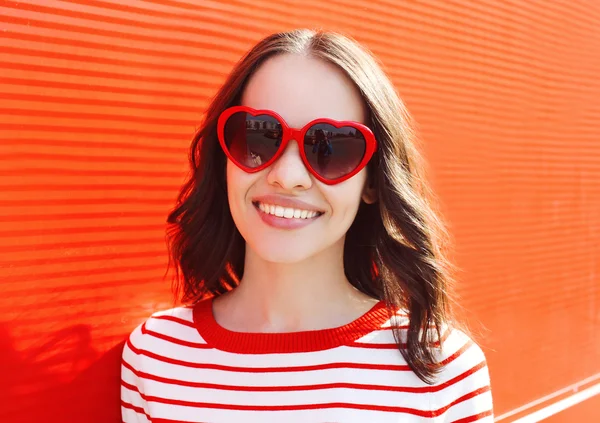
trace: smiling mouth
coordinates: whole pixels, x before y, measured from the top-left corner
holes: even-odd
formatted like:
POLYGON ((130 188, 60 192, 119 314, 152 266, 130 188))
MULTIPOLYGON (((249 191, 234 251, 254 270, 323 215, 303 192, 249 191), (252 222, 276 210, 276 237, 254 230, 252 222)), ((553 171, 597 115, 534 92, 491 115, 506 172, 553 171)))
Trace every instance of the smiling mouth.
POLYGON ((258 202, 253 202, 253 204, 260 212, 274 216, 286 219, 312 219, 316 218, 320 216, 325 213, 319 211, 298 209, 294 208, 285 207, 269 204, 258 202))

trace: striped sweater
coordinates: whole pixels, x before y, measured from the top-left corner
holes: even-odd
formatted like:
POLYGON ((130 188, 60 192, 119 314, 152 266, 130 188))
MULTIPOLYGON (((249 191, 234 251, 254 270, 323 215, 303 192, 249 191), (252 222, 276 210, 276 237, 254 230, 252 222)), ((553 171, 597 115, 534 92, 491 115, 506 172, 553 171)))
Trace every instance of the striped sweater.
POLYGON ((155 313, 130 334, 122 354, 121 410, 123 422, 216 422, 370 422, 493 423, 493 410, 489 374, 484 355, 479 346, 457 329, 445 331, 442 345, 435 354, 446 365, 433 385, 424 384, 410 369, 398 350, 392 334, 391 325, 399 325, 405 335, 408 318, 400 312, 390 319, 383 302, 379 302, 359 318, 344 326, 329 329, 286 333, 247 333, 230 331, 217 323, 212 312, 212 298, 190 305, 155 313))

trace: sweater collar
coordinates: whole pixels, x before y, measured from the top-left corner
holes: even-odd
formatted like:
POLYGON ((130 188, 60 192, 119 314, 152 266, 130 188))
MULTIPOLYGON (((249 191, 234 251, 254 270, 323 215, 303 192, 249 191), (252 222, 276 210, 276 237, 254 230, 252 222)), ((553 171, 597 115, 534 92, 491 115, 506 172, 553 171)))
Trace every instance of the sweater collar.
POLYGON ((194 324, 200 334, 209 346, 221 350, 234 353, 250 354, 271 353, 288 353, 307 352, 324 350, 350 344, 371 332, 380 328, 390 317, 389 312, 385 305, 384 301, 380 301, 365 313, 353 321, 345 325, 327 329, 279 333, 238 332, 229 330, 218 324, 214 317, 213 308, 214 297, 197 302, 193 310, 193 316, 194 324))

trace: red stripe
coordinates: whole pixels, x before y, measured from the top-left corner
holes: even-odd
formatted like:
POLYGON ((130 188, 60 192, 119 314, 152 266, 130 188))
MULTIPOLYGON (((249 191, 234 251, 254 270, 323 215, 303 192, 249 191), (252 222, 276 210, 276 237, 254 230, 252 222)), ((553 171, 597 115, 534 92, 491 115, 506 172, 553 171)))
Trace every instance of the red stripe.
MULTIPOLYGON (((182 44, 200 47, 204 47, 206 44, 196 41, 193 36, 199 34, 217 36, 221 35, 215 30, 209 28, 200 30, 195 26, 166 23, 153 22, 152 24, 145 20, 135 20, 123 17, 117 17, 87 12, 79 10, 75 11, 40 5, 6 2, 9 4, 3 4, 4 7, 12 7, 31 12, 71 18, 87 19, 96 22, 120 25, 134 26, 150 29, 158 29, 179 33, 188 34, 185 38, 174 40, 167 40, 171 43, 182 44)), ((137 14, 156 16, 161 17, 167 14, 164 12, 155 12, 148 9, 128 7, 121 5, 103 5, 104 7, 115 10, 133 10, 137 14)), ((88 33, 97 35, 114 36, 114 33, 104 29, 91 28, 75 25, 63 24, 73 31, 77 31, 84 34, 88 33)), ((128 37, 143 41, 162 42, 164 43, 168 41, 157 37, 143 34, 126 33, 128 37)), ((243 41, 242 35, 232 34, 230 38, 233 40, 243 41)), ((42 20, 35 20, 31 19, 32 22, 43 24, 49 24, 49 22, 42 20)), ((182 19, 182 15, 178 15, 178 19, 182 19)), ((186 20, 189 21, 190 17, 185 16, 186 20)), ((86 6, 89 4, 84 2, 86 6)))
POLYGON ((123 359, 122 362, 123 366, 133 372, 136 376, 162 383, 196 388, 213 389, 242 392, 277 392, 306 391, 328 389, 338 389, 343 388, 352 389, 375 390, 391 392, 424 393, 438 392, 459 382, 483 367, 485 367, 485 361, 479 364, 456 377, 442 384, 430 386, 430 385, 418 387, 365 384, 340 382, 319 384, 284 386, 254 386, 232 385, 225 385, 213 383, 188 381, 173 379, 155 375, 137 370, 123 359))
POLYGON ((493 416, 493 410, 489 410, 485 412, 484 412, 457 420, 452 421, 451 423, 468 423, 480 420, 481 419, 489 416, 493 416))
POLYGON ((473 345, 473 341, 469 339, 462 347, 453 354, 448 357, 440 362, 440 364, 445 365, 453 361, 461 355, 466 351, 473 345))
POLYGON ((166 315, 161 315, 159 316, 153 316, 152 319, 166 320, 175 322, 185 326, 187 326, 195 329, 194 321, 190 321, 179 318, 174 316, 166 315))
MULTIPOLYGON (((3 123, 1 127, 5 130, 17 130, 22 132, 26 129, 29 131, 38 131, 58 134, 59 133, 68 132, 72 134, 75 133, 91 134, 103 132, 113 135, 133 135, 156 139, 168 140, 173 138, 175 131, 157 132, 159 131, 146 131, 131 129, 111 128, 98 126, 94 127, 88 126, 73 126, 51 125, 38 124, 28 123, 25 128, 23 124, 15 124, 3 123)), ((182 132, 181 134, 176 134, 183 136, 188 134, 182 132)), ((3 66, 7 65, 3 62, 3 66)))
MULTIPOLYGON (((88 40, 72 39, 74 38, 65 39, 57 37, 44 36, 44 40, 48 43, 68 46, 68 48, 75 46, 101 50, 105 48, 105 44, 88 40)), ((179 53, 162 50, 152 51, 154 50, 144 50, 144 54, 149 56, 168 57, 180 59, 186 59, 197 60, 203 57, 192 52, 183 52, 179 53)), ((39 41, 39 35, 37 38, 35 34, 15 33, 11 33, 7 32, 3 37, 20 40, 35 41, 39 41)), ((127 55, 140 52, 136 47, 112 45, 110 50, 121 52, 127 55)), ((23 18, 7 18, 0 15, 0 20, 14 23, 27 25, 29 21, 23 18)), ((59 29, 61 25, 51 24, 51 28, 59 29)), ((215 62, 225 63, 223 59, 214 58, 215 62)), ((82 89, 86 90, 90 89, 90 85, 82 85, 82 89)), ((183 18, 179 14, 178 19, 183 18)), ((38 20, 38 25, 41 23, 38 20)))
MULTIPOLYGON (((273 373, 304 371, 314 371, 328 369, 348 368, 393 371, 411 371, 410 367, 406 365, 376 364, 346 362, 328 363, 316 365, 302 366, 276 367, 243 367, 191 362, 169 358, 134 346, 129 338, 126 343, 131 351, 137 355, 144 355, 156 360, 186 367, 208 369, 245 373, 262 373, 266 372, 273 373)), ((446 365, 457 358, 469 348, 473 344, 470 340, 460 349, 452 355, 441 362, 446 365)))
MULTIPOLYGON (((2 189, 6 192, 18 192, 22 191, 27 192, 33 191, 36 192, 43 191, 76 191, 88 191, 91 186, 84 184, 46 183, 38 183, 35 185, 26 183, 22 184, 15 184, 3 186, 2 189)), ((156 186, 156 191, 168 192, 169 185, 158 184, 154 185, 136 184, 102 184, 98 183, 93 186, 105 191, 118 190, 142 190, 156 186)), ((15 154, 4 154, 2 159, 20 159, 24 156, 20 153, 15 154)), ((71 233, 77 233, 74 229, 79 230, 83 227, 87 232, 89 229, 83 225, 78 228, 71 228, 71 233)), ((96 228, 96 232, 105 232, 106 228, 100 226, 96 228)), ((48 159, 53 160, 52 154, 43 154, 48 159)), ((160 225, 145 226, 151 229, 160 225)), ((2 128, 5 129, 5 124, 2 128)), ((141 225, 136 227, 141 228, 141 225)), ((46 233, 50 232, 49 229, 46 233)))
MULTIPOLYGON (((4 92, 0 94, 0 99, 19 100, 43 102, 53 102, 70 104, 107 106, 122 107, 134 107, 139 109, 152 110, 160 112, 168 111, 175 112, 187 112, 191 113, 197 111, 194 107, 183 105, 173 105, 169 111, 169 106, 155 102, 144 104, 112 98, 107 100, 95 98, 73 98, 49 95, 42 95, 26 93, 14 93, 4 92)), ((149 150, 159 148, 171 152, 179 150, 179 148, 166 146, 151 146, 149 150)), ((21 52, 34 53, 31 55, 36 55, 42 53, 46 53, 38 50, 32 51, 21 49, 14 49, 15 52, 19 51, 21 52)), ((2 46, 0 51, 4 53, 14 50, 11 47, 2 46)), ((95 144, 96 142, 86 142, 86 147, 95 144)), ((86 60, 93 59, 87 55, 86 60)), ((137 65, 134 61, 130 65, 137 65)), ((46 36, 44 41, 48 42, 46 36)), ((86 89, 90 88, 89 84, 86 89)), ((16 141, 13 138, 12 142, 16 141)), ((129 144, 128 148, 132 147, 129 144)))
POLYGON ((399 348, 406 349, 406 344, 401 342, 400 346, 395 343, 374 343, 358 342, 354 342, 354 343, 346 345, 346 347, 355 348, 379 349, 387 349, 398 350, 399 348))
MULTIPOLYGON (((138 393, 146 402, 154 402, 173 405, 201 408, 209 408, 227 410, 268 411, 289 411, 319 409, 332 408, 344 408, 368 410, 411 414, 423 417, 436 417, 443 414, 451 407, 486 392, 490 391, 490 385, 486 386, 473 391, 461 397, 444 407, 437 410, 423 410, 404 407, 382 406, 367 404, 339 403, 329 403, 297 405, 260 406, 229 404, 218 404, 169 399, 146 395, 140 392, 138 388, 121 380, 123 386, 138 393)), ((490 412, 481 413, 476 420, 485 417, 490 412)), ((134 406, 121 402, 130 406, 130 408, 134 406)), ((476 421, 474 420, 464 420, 467 421, 476 421)))
MULTIPOLYGON (((86 160, 86 156, 78 156, 71 154, 63 154, 47 152, 32 152, 32 154, 28 154, 21 152, 7 153, 2 156, 2 161, 15 160, 31 160, 42 161, 42 160, 83 162, 92 163, 131 163, 151 165, 158 164, 168 164, 175 163, 176 160, 163 156, 164 160, 161 162, 159 158, 145 157, 132 157, 132 161, 127 161, 125 157, 114 157, 116 156, 98 154, 86 160)), ((153 175, 157 173, 153 171, 125 171, 124 175, 131 176, 153 175)), ((71 170, 65 169, 61 175, 76 175, 77 170, 71 170)), ((23 168, 22 174, 26 174, 27 170, 35 170, 35 167, 23 168)), ((54 148, 50 141, 45 143, 48 149, 54 148)), ((170 176, 176 172, 164 172, 165 176, 170 176)), ((111 171, 106 170, 102 175, 111 175, 111 171)), ((25 143, 21 143, 19 139, 19 145, 23 147, 25 143)), ((93 174, 98 175, 101 170, 98 170, 93 174)))
POLYGON ((335 408, 343 408, 402 413, 410 414, 425 417, 436 417, 446 412, 451 406, 480 394, 489 390, 489 386, 472 392, 460 398, 447 406, 437 410, 424 410, 405 407, 383 406, 368 404, 343 403, 339 402, 314 404, 282 405, 257 406, 253 405, 225 404, 220 404, 168 399, 140 394, 143 399, 148 402, 154 402, 179 406, 202 408, 208 408, 226 410, 255 411, 292 411, 335 408))
POLYGON ((151 421, 154 423, 202 423, 204 422, 199 422, 193 421, 195 422, 177 420, 165 419, 157 419, 155 418, 151 421))
MULTIPOLYGON (((88 63, 94 63, 125 66, 128 68, 137 68, 146 69, 148 64, 131 60, 116 59, 98 56, 74 54, 54 51, 54 49, 44 51, 31 49, 20 47, 1 46, 0 53, 7 54, 20 55, 33 57, 39 60, 43 58, 82 61, 88 63)), ((162 70, 181 71, 194 71, 195 67, 181 66, 166 63, 161 65, 162 70)), ((66 97, 61 98, 53 96, 47 98, 52 101, 69 102, 70 98, 66 97)), ((74 102, 81 102, 87 100, 75 100, 74 102)))
POLYGON ((125 380, 121 380, 121 385, 127 388, 128 389, 138 393, 141 397, 142 394, 137 386, 124 381, 125 380))
POLYGON ((161 333, 146 329, 146 322, 144 322, 141 328, 142 334, 147 334, 156 338, 160 339, 176 344, 188 347, 200 349, 212 349, 212 347, 205 343, 195 342, 183 340, 166 335, 161 333))
POLYGON ((491 390, 490 384, 485 386, 477 389, 471 392, 460 397, 445 407, 442 408, 436 411, 440 414, 442 414, 445 412, 451 407, 474 397, 489 391, 491 390))
POLYGON ((151 417, 147 414, 143 408, 135 406, 126 402, 123 400, 121 400, 121 406, 125 408, 130 409, 140 414, 144 414, 148 420, 148 421, 152 421, 151 417))
MULTIPOLYGON (((112 94, 139 94, 152 95, 158 98, 176 98, 181 99, 186 98, 193 102, 199 102, 207 100, 208 96, 202 95, 194 95, 194 93, 178 92, 171 92, 167 90, 154 90, 147 88, 141 89, 137 88, 110 86, 80 84, 72 82, 60 81, 60 82, 7 77, 3 77, 3 83, 15 85, 32 86, 56 88, 66 88, 84 91, 90 90, 102 92, 108 92, 112 94)), ((6 31, 2 37, 30 39, 26 34, 12 34, 6 31)), ((55 44, 62 39, 52 38, 52 43, 55 44)), ((119 50, 119 46, 114 45, 110 48, 119 50)), ((51 42, 48 36, 43 39, 49 43, 51 42)), ((167 54, 166 50, 159 53, 167 54)), ((146 54, 150 53, 150 50, 146 50, 146 54)), ((31 39, 37 40, 34 35, 31 39)), ((135 107, 144 107, 136 104, 135 107)), ((99 48, 105 48, 101 44, 99 48)), ((156 103, 159 107, 161 103, 156 103)), ((181 56, 185 55, 182 51, 181 56)))
POLYGON ((481 369, 486 367, 486 361, 484 360, 478 364, 470 369, 455 377, 441 384, 434 386, 438 389, 435 390, 441 390, 458 382, 464 379, 481 369))
POLYGON ((129 339, 127 345, 136 355, 144 355, 154 359, 172 364, 188 367, 195 368, 211 369, 235 372, 248 373, 281 372, 304 371, 311 371, 327 369, 344 368, 366 369, 394 371, 411 371, 410 367, 406 365, 370 364, 344 362, 320 364, 320 365, 301 366, 279 367, 240 367, 214 364, 189 362, 165 357, 152 352, 134 347, 129 339))
MULTIPOLYGON (((35 71, 68 75, 106 78, 110 78, 120 81, 134 81, 138 74, 129 74, 106 71, 102 71, 91 69, 81 69, 58 66, 43 65, 24 63, 15 63, 5 62, 2 67, 9 69, 25 71, 35 71)), ((148 75, 143 78, 149 82, 181 84, 192 84, 199 88, 206 84, 190 79, 186 79, 173 77, 159 76, 152 76, 148 75)), ((0 14, 0 22, 4 20, 0 14)))
POLYGON ((10 116, 12 115, 50 118, 61 118, 80 119, 99 120, 104 121, 108 120, 115 121, 129 121, 142 124, 149 124, 166 125, 181 126, 194 124, 194 120, 189 120, 166 118, 132 116, 128 116, 113 114, 108 114, 85 112, 70 112, 63 109, 56 111, 45 109, 40 110, 32 109, 8 108, 0 108, 0 114, 10 116))
MULTIPOLYGON (((56 147, 54 146, 67 147, 77 147, 78 142, 67 139, 69 138, 44 137, 44 139, 28 138, 23 137, 16 139, 2 139, 3 145, 13 146, 22 145, 41 147, 47 146, 56 147)), ((102 144, 105 144, 104 147, 124 149, 133 152, 140 151, 135 145, 129 144, 125 142, 113 141, 103 143, 99 141, 90 141, 86 140, 85 148, 102 148, 102 144)), ((157 154, 174 155, 181 154, 182 149, 173 147, 163 146, 149 146, 143 150, 157 154)), ((73 158, 78 156, 66 155, 64 156, 73 158)), ((5 96, 0 92, 0 100, 5 96)), ((167 175, 175 174, 177 172, 171 172, 167 175)), ((98 199, 95 204, 99 204, 98 199)))
MULTIPOLYGON (((408 344, 404 343, 400 343, 399 345, 395 343, 370 343, 357 341, 352 344, 346 345, 349 347, 365 348, 378 349, 400 349, 398 348, 406 349, 408 344)), ((442 333, 442 337, 441 339, 442 343, 446 341, 449 335, 450 335, 451 329, 448 329, 442 333)), ((429 347, 438 348, 441 346, 439 340, 434 342, 429 342, 428 345, 429 347)))
POLYGON ((412 414, 424 417, 435 417, 435 412, 405 407, 381 406, 366 404, 340 403, 342 402, 313 404, 285 405, 275 405, 263 406, 215 403, 209 403, 168 399, 140 394, 145 401, 180 406, 217 409, 226 410, 253 411, 293 411, 337 408, 343 408, 404 413, 412 414))
MULTIPOLYGON (((125 176, 132 177, 145 177, 150 178, 159 175, 162 177, 174 177, 181 174, 176 172, 160 171, 156 172, 152 170, 148 171, 130 170, 126 171, 122 170, 94 170, 62 169, 40 168, 31 166, 20 166, 18 170, 8 171, 10 170, 0 170, 0 177, 5 176, 17 176, 22 177, 39 175, 79 177, 83 175, 105 177, 125 176)), ((27 220, 34 220, 38 216, 29 214, 25 215, 13 215, 14 218, 18 218, 22 221, 27 220)), ((47 159, 54 160, 58 155, 52 154, 52 159, 47 155, 38 155, 42 160, 47 159)), ((81 156, 77 158, 70 156, 74 162, 76 160, 85 161, 85 156, 81 156)), ((95 156, 95 158, 103 157, 107 159, 107 161, 113 159, 109 156, 95 156)), ((88 216, 92 213, 81 213, 82 216, 88 216)), ((150 217, 153 212, 143 213, 150 217)), ((8 221, 7 216, 3 215, 3 220, 8 221)), ((46 147, 50 148, 54 147, 47 143, 46 147)), ((127 214, 134 215, 134 211, 127 214)), ((68 155, 60 155, 66 158, 68 155)), ((105 216, 110 212, 103 213, 105 216)), ((40 217, 46 216, 42 214, 40 217)), ((23 147, 23 143, 20 143, 23 147)))

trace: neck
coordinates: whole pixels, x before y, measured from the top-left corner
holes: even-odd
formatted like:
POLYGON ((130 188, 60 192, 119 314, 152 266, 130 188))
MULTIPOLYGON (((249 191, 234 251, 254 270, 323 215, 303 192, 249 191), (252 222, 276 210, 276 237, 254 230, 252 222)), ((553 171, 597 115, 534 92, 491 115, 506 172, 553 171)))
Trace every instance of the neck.
POLYGON ((344 325, 370 309, 377 301, 364 294, 351 285, 345 276, 343 262, 343 239, 340 244, 299 262, 289 263, 278 263, 266 261, 260 257, 247 245, 243 278, 237 288, 215 301, 215 315, 222 324, 234 330, 253 332, 285 332, 320 329, 344 325))

